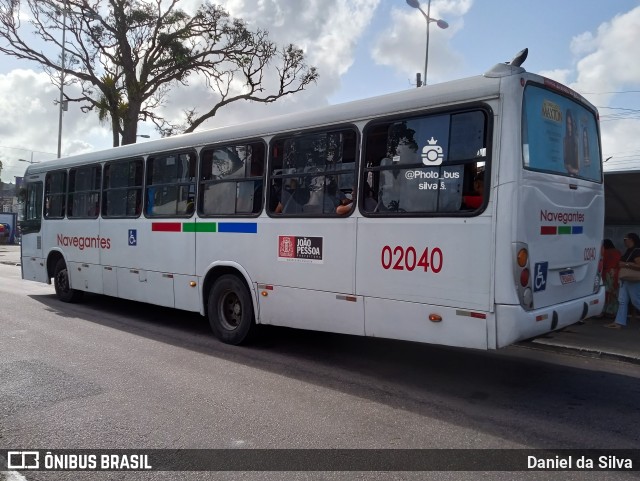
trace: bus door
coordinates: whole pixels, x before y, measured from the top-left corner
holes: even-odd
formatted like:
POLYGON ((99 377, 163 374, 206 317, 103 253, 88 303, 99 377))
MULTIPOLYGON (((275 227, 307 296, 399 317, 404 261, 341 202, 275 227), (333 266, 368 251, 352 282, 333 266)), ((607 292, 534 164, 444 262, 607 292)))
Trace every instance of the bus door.
POLYGON ((48 282, 45 262, 43 258, 42 241, 42 219, 44 175, 30 175, 25 186, 25 195, 22 219, 20 220, 21 238, 21 256, 22 276, 24 279, 42 282, 48 282))

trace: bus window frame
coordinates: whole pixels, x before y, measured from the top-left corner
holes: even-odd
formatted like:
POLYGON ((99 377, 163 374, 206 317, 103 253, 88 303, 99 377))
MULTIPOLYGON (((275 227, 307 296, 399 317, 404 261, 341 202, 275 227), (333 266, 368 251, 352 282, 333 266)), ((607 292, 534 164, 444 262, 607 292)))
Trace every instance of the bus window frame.
POLYGON ((66 218, 70 220, 78 220, 97 219, 101 214, 103 191, 103 164, 100 162, 93 163, 70 167, 67 174, 67 191, 66 214, 66 218), (98 194, 98 203, 95 215, 71 215, 72 204, 71 197, 73 195, 79 194, 96 193, 98 194), (75 176, 78 170, 86 169, 89 168, 98 168, 98 182, 99 186, 97 191, 94 189, 81 191, 75 190, 71 193, 71 184, 72 172, 74 175, 74 189, 75 187, 75 176))
POLYGON ((253 137, 245 139, 240 139, 236 141, 227 141, 203 145, 198 152, 197 167, 196 190, 196 207, 195 211, 199 218, 255 218, 260 216, 265 209, 266 201, 265 192, 269 145, 263 137, 253 137), (232 178, 217 180, 205 180, 201 179, 202 173, 203 153, 225 147, 242 145, 247 146, 252 144, 262 144, 264 149, 263 166, 263 172, 262 176, 249 176, 232 178), (257 213, 207 214, 203 212, 202 205, 204 193, 202 186, 207 185, 230 183, 236 183, 236 206, 238 201, 237 188, 238 183, 243 182, 247 183, 254 182, 259 179, 262 183, 261 206, 257 213))
MULTIPOLYGON (((361 153, 362 149, 361 144, 363 137, 362 133, 356 124, 349 122, 344 122, 337 124, 329 124, 297 131, 281 133, 271 138, 268 146, 269 150, 267 156, 268 160, 266 173, 265 188, 266 192, 264 209, 268 216, 275 219, 302 218, 345 218, 351 216, 355 210, 355 203, 352 202, 350 211, 344 214, 319 212, 301 213, 277 213, 268 208, 272 200, 272 191, 271 186, 273 181, 279 179, 283 180, 308 176, 312 177, 313 173, 301 173, 281 174, 273 176, 273 165, 274 161, 273 152, 276 142, 311 135, 324 133, 328 134, 332 132, 350 130, 355 133, 355 140, 354 163, 353 169, 349 170, 341 171, 333 175, 348 175, 350 172, 353 176, 354 180, 358 178, 359 172, 361 153)), ((331 171, 323 171, 320 175, 325 177, 329 175, 331 171)))
MULTIPOLYGON (((372 218, 464 218, 477 217, 485 211, 488 205, 491 188, 491 176, 494 153, 494 129, 496 116, 492 107, 483 101, 457 104, 452 107, 435 108, 400 114, 385 115, 371 120, 364 126, 362 133, 362 168, 359 173, 358 192, 358 205, 361 215, 372 218), (367 180, 369 173, 387 170, 394 170, 401 171, 411 167, 416 168, 425 167, 424 163, 406 164, 401 168, 390 166, 367 167, 364 161, 367 154, 367 136, 370 130, 381 124, 390 124, 404 120, 410 120, 447 114, 451 125, 452 115, 480 111, 484 114, 485 155, 481 157, 476 157, 444 164, 452 166, 460 165, 465 166, 484 162, 484 187, 482 203, 477 209, 461 209, 449 212, 405 212, 383 211, 368 212, 364 208, 364 184, 367 180)), ((447 140, 450 141, 450 134, 447 140)))
POLYGON ((101 204, 100 218, 104 219, 136 219, 142 217, 144 206, 144 192, 145 186, 146 164, 145 158, 142 156, 134 156, 134 157, 111 159, 103 162, 102 173, 101 204), (123 215, 125 216, 120 216, 104 215, 103 210, 104 204, 104 195, 106 191, 117 190, 131 190, 134 189, 139 189, 141 197, 141 206, 140 211, 138 214, 131 216, 123 215), (140 186, 132 186, 105 189, 105 184, 106 176, 105 172, 107 167, 118 163, 130 163, 134 161, 140 161, 142 165, 142 182, 140 186))
POLYGON ((198 164, 199 154, 196 146, 189 146, 189 147, 167 150, 155 151, 147 154, 144 159, 142 213, 144 217, 151 220, 156 219, 170 219, 174 218, 187 219, 194 217, 196 213, 195 204, 197 200, 198 174, 198 164), (163 214, 149 215, 147 212, 148 203, 147 190, 150 187, 164 186, 165 187, 177 187, 184 186, 194 184, 193 196, 194 210, 185 214, 163 214), (148 181, 149 169, 149 163, 150 159, 165 157, 173 155, 177 157, 184 154, 194 154, 194 173, 193 182, 188 182, 153 184, 149 185, 148 181))
POLYGON ((62 168, 51 170, 46 172, 44 178, 43 212, 43 218, 47 220, 61 220, 66 219, 68 198, 67 200, 69 177, 68 168, 62 168), (47 181, 49 177, 58 173, 64 173, 64 184, 63 193, 48 194, 46 190, 47 188, 47 181), (53 216, 47 215, 48 208, 47 205, 48 200, 47 199, 48 196, 54 196, 63 198, 62 212, 63 212, 62 216, 53 216))
POLYGON ((577 97, 565 91, 540 82, 530 80, 523 86, 520 110, 521 108, 520 121, 520 140, 521 162, 522 169, 527 171, 559 176, 563 178, 581 180, 598 184, 604 183, 604 174, 602 150, 602 143, 599 117, 599 113, 588 104, 582 101, 580 97, 577 97), (600 171, 600 179, 596 180, 587 177, 545 169, 533 168, 525 163, 524 142, 524 136, 525 122, 523 121, 525 114, 525 94, 528 86, 533 86, 565 98, 575 103, 589 112, 594 118, 596 130, 596 139, 599 143, 598 148, 600 171))

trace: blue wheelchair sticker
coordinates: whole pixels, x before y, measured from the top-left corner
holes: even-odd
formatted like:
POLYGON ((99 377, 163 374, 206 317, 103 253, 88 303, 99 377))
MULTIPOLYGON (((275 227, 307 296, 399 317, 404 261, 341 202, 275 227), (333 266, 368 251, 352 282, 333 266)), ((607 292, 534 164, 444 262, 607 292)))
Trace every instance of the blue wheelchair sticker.
POLYGON ((547 276, 548 268, 548 262, 544 262, 540 263, 535 263, 533 284, 534 288, 534 292, 543 291, 546 289, 547 276))
POLYGON ((128 231, 128 245, 131 246, 137 246, 137 230, 135 229, 131 229, 129 230, 128 231))

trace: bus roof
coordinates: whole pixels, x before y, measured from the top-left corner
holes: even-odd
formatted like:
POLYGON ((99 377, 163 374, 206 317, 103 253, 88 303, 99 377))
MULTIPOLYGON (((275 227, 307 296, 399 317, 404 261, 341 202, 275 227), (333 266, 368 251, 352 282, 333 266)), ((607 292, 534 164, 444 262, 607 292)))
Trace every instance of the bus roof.
POLYGON ((354 123, 382 115, 390 115, 404 113, 431 107, 445 106, 454 103, 478 101, 498 97, 500 90, 500 83, 504 77, 526 74, 527 77, 542 82, 543 78, 533 74, 529 74, 522 68, 499 64, 483 75, 460 79, 365 99, 269 118, 196 132, 77 155, 30 165, 25 172, 26 176, 54 169, 65 168, 96 162, 137 157, 156 152, 177 150, 189 147, 198 147, 221 142, 270 136, 281 133, 336 124, 354 123))
POLYGON ((471 101, 492 98, 498 96, 500 85, 500 78, 489 78, 482 75, 469 78, 451 81, 360 100, 252 121, 245 123, 211 129, 97 151, 77 155, 30 165, 24 175, 100 161, 130 158, 155 152, 176 150, 186 147, 197 147, 224 141, 231 141, 235 139, 263 137, 281 133, 335 124, 353 123, 377 116, 405 112, 430 107, 465 101, 471 101))

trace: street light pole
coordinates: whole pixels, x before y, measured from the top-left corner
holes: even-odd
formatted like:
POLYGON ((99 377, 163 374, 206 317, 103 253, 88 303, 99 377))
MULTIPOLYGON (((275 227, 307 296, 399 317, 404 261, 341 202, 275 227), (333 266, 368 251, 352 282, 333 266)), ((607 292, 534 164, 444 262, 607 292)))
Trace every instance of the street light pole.
POLYGON ((34 152, 32 150, 31 152, 31 158, 30 160, 19 158, 18 161, 26 162, 31 164, 40 163, 39 161, 35 161, 33 160, 33 156, 34 152))
POLYGON ((67 5, 67 0, 63 0, 63 18, 62 41, 61 67, 60 80, 60 88, 59 111, 59 124, 58 135, 57 158, 61 157, 62 128, 64 104, 64 86, 65 72, 66 38, 66 27, 67 5))
MULTIPOLYGON (((426 51, 425 55, 424 78, 424 84, 422 85, 427 85, 427 80, 428 62, 429 52, 430 22, 430 12, 431 0, 428 0, 428 4, 427 13, 425 16, 426 22, 426 51)), ((420 11, 424 14, 421 8, 420 11)))
POLYGON ((430 26, 430 22, 435 22, 441 29, 445 29, 449 26, 446 21, 437 19, 431 18, 430 14, 430 10, 431 0, 428 0, 427 10, 426 14, 420 5, 419 0, 406 0, 406 3, 413 8, 417 9, 421 12, 424 17, 426 21, 426 45, 425 62, 424 71, 423 86, 427 86, 427 74, 428 68, 429 48, 430 26))

